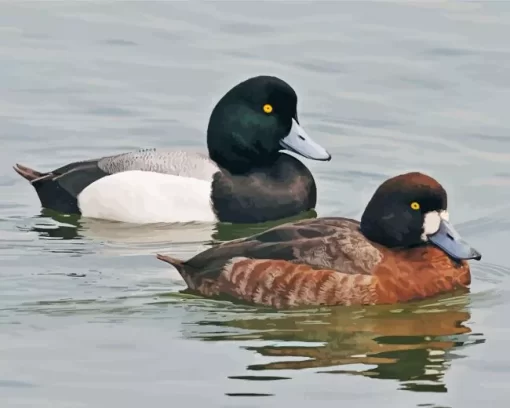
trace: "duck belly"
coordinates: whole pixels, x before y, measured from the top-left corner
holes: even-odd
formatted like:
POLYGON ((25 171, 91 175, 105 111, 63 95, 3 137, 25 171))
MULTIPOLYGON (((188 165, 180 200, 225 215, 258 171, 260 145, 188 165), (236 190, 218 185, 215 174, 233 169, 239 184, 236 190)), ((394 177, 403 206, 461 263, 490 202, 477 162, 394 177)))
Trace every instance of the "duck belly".
POLYGON ((211 182, 194 178, 144 171, 123 171, 100 179, 85 188, 78 196, 78 203, 82 216, 86 217, 138 224, 143 224, 165 222, 216 222, 216 217, 211 206, 211 182))

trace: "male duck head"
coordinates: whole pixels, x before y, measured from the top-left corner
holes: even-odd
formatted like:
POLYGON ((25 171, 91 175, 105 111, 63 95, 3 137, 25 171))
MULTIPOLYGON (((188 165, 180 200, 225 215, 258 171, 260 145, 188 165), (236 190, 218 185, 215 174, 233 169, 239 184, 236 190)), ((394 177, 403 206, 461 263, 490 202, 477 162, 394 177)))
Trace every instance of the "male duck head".
POLYGON ((297 94, 291 86, 279 78, 270 76, 257 76, 241 82, 224 95, 213 109, 207 131, 207 142, 210 156, 217 164, 233 173, 242 173, 257 167, 269 166, 278 158, 279 152, 283 149, 294 152, 306 158, 316 160, 327 161, 331 159, 331 155, 321 146, 311 139, 299 123, 297 112, 297 94))
POLYGON ((377 189, 367 206, 361 220, 361 231, 369 239, 387 247, 401 247, 405 248, 429 244, 437 246, 455 260, 481 259, 481 254, 462 239, 450 223, 447 208, 447 194, 443 187, 434 179, 428 176, 417 172, 413 172, 397 176, 386 181, 377 189))

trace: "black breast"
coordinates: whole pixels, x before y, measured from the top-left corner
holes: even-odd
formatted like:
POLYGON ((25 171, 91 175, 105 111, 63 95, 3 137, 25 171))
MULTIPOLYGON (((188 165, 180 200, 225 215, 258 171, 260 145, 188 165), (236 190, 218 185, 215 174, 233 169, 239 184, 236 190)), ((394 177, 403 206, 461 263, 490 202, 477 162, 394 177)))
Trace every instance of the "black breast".
POLYGON ((256 168, 243 175, 233 175, 224 170, 215 174, 213 180, 211 197, 214 211, 220 222, 245 223, 258 223, 276 220, 296 215, 315 208, 317 195, 316 184, 310 171, 298 159, 286 154, 280 154, 277 160, 269 167, 256 168))

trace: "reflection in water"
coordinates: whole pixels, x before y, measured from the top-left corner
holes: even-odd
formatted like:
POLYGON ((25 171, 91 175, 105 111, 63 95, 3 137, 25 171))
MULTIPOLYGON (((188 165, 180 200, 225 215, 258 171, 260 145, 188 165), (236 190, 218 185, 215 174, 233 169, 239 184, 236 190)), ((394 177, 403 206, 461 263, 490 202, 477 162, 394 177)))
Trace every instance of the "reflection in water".
POLYGON ((234 314, 223 313, 224 319, 218 319, 218 313, 211 314, 211 319, 199 321, 197 331, 186 333, 190 337, 199 338, 206 341, 263 341, 264 345, 246 346, 245 348, 266 357, 271 358, 269 362, 247 366, 250 371, 316 369, 319 373, 360 375, 374 378, 398 380, 402 389, 415 391, 446 392, 443 376, 455 357, 453 351, 465 346, 485 342, 481 334, 473 332, 465 323, 471 317, 467 309, 469 297, 465 293, 408 305, 359 308, 326 308, 308 312, 294 311, 267 313, 244 313, 240 309, 234 314), (363 370, 356 370, 352 366, 362 364, 363 370), (203 332, 213 327, 215 332, 203 332), (227 331, 218 333, 220 327, 227 331))
POLYGON ((81 237, 78 233, 78 229, 80 225, 80 217, 76 215, 66 215, 50 210, 43 209, 38 217, 34 217, 37 222, 37 224, 29 228, 29 231, 36 232, 42 237, 47 237, 49 238, 66 240, 81 239, 81 237))
POLYGON ((300 214, 296 216, 269 222, 257 224, 234 224, 218 223, 216 227, 216 231, 213 237, 216 241, 220 241, 222 242, 245 237, 258 233, 260 233, 271 228, 287 223, 307 219, 316 218, 317 214, 315 210, 311 210, 300 214))
POLYGON ((310 218, 315 218, 318 214, 313 210, 294 217, 260 224, 198 223, 163 223, 140 225, 85 218, 75 215, 66 215, 44 208, 36 219, 37 224, 29 228, 28 231, 37 232, 41 237, 65 240, 77 240, 85 238, 119 244, 141 243, 145 244, 156 243, 171 243, 186 244, 195 243, 212 245, 219 241, 227 241, 248 236, 285 223, 310 218))
POLYGON ((188 338, 211 342, 230 341, 265 358, 264 362, 247 365, 247 373, 228 376, 235 381, 265 382, 291 380, 293 370, 309 369, 321 374, 353 375, 397 381, 401 389, 417 392, 430 392, 443 393, 448 391, 443 377, 452 363, 463 355, 458 354, 465 347, 486 342, 482 333, 475 333, 466 323, 469 319, 470 295, 462 293, 410 304, 369 307, 344 307, 278 311, 207 299, 177 292, 147 293, 107 299, 69 299, 26 303, 9 311, 11 317, 15 312, 59 316, 77 315, 94 316, 95 321, 121 322, 124 318, 156 319, 168 319, 169 311, 171 316, 187 316, 182 333, 188 338))

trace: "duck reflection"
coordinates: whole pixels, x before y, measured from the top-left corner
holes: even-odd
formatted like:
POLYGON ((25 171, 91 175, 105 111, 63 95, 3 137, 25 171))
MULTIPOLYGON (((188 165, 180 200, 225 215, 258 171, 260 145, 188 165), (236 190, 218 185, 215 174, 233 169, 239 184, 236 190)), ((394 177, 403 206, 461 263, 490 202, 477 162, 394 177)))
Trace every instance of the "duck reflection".
POLYGON ((78 215, 67 215, 43 208, 39 216, 35 217, 36 224, 26 229, 32 232, 36 232, 43 238, 67 240, 79 240, 85 238, 95 240, 122 243, 195 243, 213 245, 218 242, 227 241, 255 234, 285 223, 310 218, 316 218, 317 214, 314 210, 303 213, 297 216, 276 221, 257 224, 202 223, 163 223, 138 225, 86 218, 82 218, 78 215))
POLYGON ((246 237, 255 234, 263 232, 271 228, 287 223, 307 219, 317 218, 317 214, 315 210, 311 210, 300 214, 296 216, 269 222, 254 224, 232 224, 220 223, 216 224, 216 229, 212 237, 216 242, 223 242, 246 237))
POLYGON ((51 210, 47 210, 43 209, 39 215, 34 218, 36 224, 27 228, 21 228, 29 231, 38 233, 39 236, 45 238, 67 240, 81 239, 82 238, 78 232, 80 227, 80 217, 76 215, 66 215, 60 214, 51 210))
POLYGON ((199 327, 212 326, 241 330, 245 333, 217 334, 192 334, 206 341, 251 340, 261 340, 268 344, 244 347, 249 350, 269 358, 269 362, 251 365, 246 368, 252 371, 314 369, 321 373, 359 375, 375 378, 397 380, 403 389, 415 391, 446 392, 447 388, 443 381, 444 374, 455 358, 454 351, 468 345, 481 343, 485 341, 481 334, 475 333, 465 324, 471 317, 467 310, 469 298, 467 294, 458 292, 454 297, 437 298, 432 301, 397 306, 358 308, 340 308, 322 309, 311 312, 283 312, 251 315, 237 311, 237 318, 216 321, 206 320, 198 322, 199 327), (362 366, 361 370, 355 369, 353 365, 362 366))

